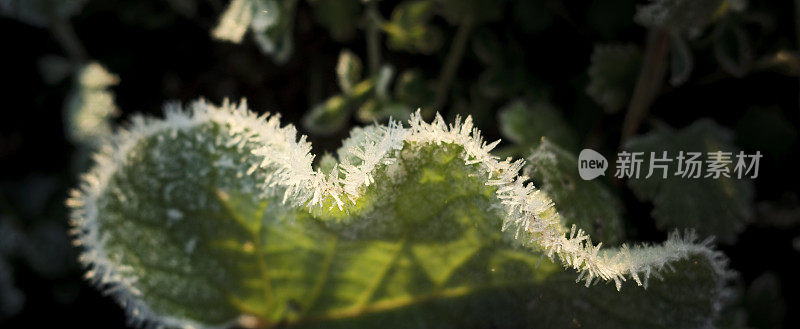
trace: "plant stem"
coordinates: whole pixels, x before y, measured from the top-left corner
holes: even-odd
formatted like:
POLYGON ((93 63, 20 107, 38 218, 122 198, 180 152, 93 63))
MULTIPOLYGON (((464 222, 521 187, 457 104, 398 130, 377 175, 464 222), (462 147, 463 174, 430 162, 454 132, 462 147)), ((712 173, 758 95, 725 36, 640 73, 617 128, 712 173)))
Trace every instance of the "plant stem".
POLYGON ((631 136, 636 133, 643 120, 647 115, 659 89, 662 85, 666 70, 667 56, 669 48, 669 33, 664 30, 657 30, 649 34, 644 59, 642 63, 642 67, 623 123, 621 137, 621 144, 625 142, 631 136))
POLYGON ((370 75, 377 75, 379 71, 381 60, 380 37, 379 25, 382 20, 377 5, 377 1, 373 0, 368 2, 366 16, 366 22, 367 24, 366 31, 367 51, 369 70, 370 75))
POLYGON ((451 83, 454 78, 466 48, 469 35, 472 29, 472 20, 468 18, 459 26, 457 31, 441 72, 439 77, 439 81, 436 90, 436 96, 434 106, 434 110, 440 110, 446 104, 447 98, 451 83))
POLYGON ((51 31, 54 37, 64 50, 72 61, 74 63, 79 64, 87 61, 88 56, 86 51, 80 42, 71 24, 66 20, 57 19, 53 21, 51 31))

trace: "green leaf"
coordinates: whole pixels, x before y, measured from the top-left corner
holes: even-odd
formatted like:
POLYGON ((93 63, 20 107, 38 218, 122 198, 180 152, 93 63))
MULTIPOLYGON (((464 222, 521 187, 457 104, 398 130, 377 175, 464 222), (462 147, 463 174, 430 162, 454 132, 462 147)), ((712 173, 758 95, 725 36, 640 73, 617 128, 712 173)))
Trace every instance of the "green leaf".
POLYGON ((314 12, 315 21, 327 29, 333 38, 338 41, 346 41, 352 39, 356 32, 360 14, 361 16, 361 5, 359 0, 311 0, 310 2, 314 12))
POLYGON ((363 122, 369 122, 384 121, 391 117, 406 117, 412 112, 408 105, 391 100, 388 91, 394 72, 391 66, 385 65, 373 76, 356 83, 357 79, 361 76, 361 63, 356 56, 346 51, 341 54, 337 70, 338 83, 343 90, 342 94, 335 95, 329 98, 324 102, 316 105, 303 116, 303 126, 316 135, 331 135, 340 131, 348 121, 352 113, 356 110, 356 118, 363 122))
MULTIPOLYGON (((602 266, 633 266, 622 294, 606 284, 587 288, 575 283, 574 274, 561 270, 558 262, 542 261, 542 253, 523 247, 510 230, 502 231, 508 215, 498 198, 510 185, 497 184, 497 171, 484 168, 487 163, 498 168, 504 164, 490 157, 471 159, 488 149, 472 132, 469 121, 447 128, 439 117, 433 124, 422 124, 418 114, 412 117, 410 131, 397 125, 368 127, 354 132, 344 145, 351 151, 340 157, 342 173, 333 168, 324 179, 371 177, 341 209, 326 196, 316 203, 313 195, 290 187, 307 183, 302 178, 322 179, 311 168, 310 144, 295 141, 295 128, 227 104, 220 108, 198 102, 192 114, 170 111, 166 120, 136 119, 129 130, 120 132, 98 157, 98 164, 70 200, 79 242, 85 247, 81 260, 90 267, 88 276, 123 303, 134 320, 156 325, 203 328, 239 325, 244 327, 331 328, 375 327, 464 328, 562 328, 570 326, 673 328, 697 327, 712 320, 727 276, 722 255, 691 238, 672 236, 663 246, 609 249, 609 256, 589 256, 573 250, 583 263, 602 262, 602 266), (663 281, 651 280, 648 290, 632 287, 643 282, 652 260, 675 271, 658 271, 663 281), (366 176, 356 175, 361 165, 375 164, 366 176), (388 156, 373 163, 376 148, 388 156), (406 131, 405 139, 394 139, 406 131), (384 148, 391 141, 399 144, 384 148)), ((543 207, 538 215, 558 218, 552 207, 543 207)), ((547 233, 525 229, 524 237, 547 233)), ((572 231, 579 243, 587 236, 572 231)), ((566 258, 560 258, 564 266, 575 266, 566 258)), ((524 199, 541 198, 540 194, 525 195, 524 199)), ((564 244, 565 249, 584 246, 564 244)))
POLYGON ((529 86, 530 78, 527 74, 526 61, 521 44, 511 36, 507 35, 505 40, 501 41, 499 37, 488 29, 481 29, 476 32, 472 40, 472 49, 476 56, 485 64, 486 68, 479 76, 477 86, 480 92, 484 95, 492 98, 515 97, 522 92, 529 86))
POLYGON ((491 21, 500 19, 505 8, 506 0, 437 0, 440 6, 440 13, 451 25, 473 24, 491 21))
POLYGON ((691 36, 696 36, 707 26, 712 22, 728 13, 730 11, 741 11, 743 8, 743 1, 735 0, 650 0, 649 4, 638 7, 634 20, 641 25, 650 28, 659 28, 668 29, 676 32, 689 34, 691 36))
POLYGON ((261 51, 272 56, 276 63, 282 64, 287 62, 294 48, 292 35, 294 22, 294 17, 298 0, 253 0, 253 15, 251 27, 255 41, 261 51))
POLYGON ((412 108, 426 108, 434 102, 435 93, 430 83, 425 80, 421 70, 413 69, 402 72, 398 77, 395 85, 394 96, 397 101, 407 104, 412 108))
POLYGON ((248 29, 252 31, 256 44, 263 53, 271 56, 276 63, 281 64, 286 63, 293 50, 293 40, 292 35, 295 12, 298 0, 232 0, 220 17, 218 24, 212 31, 212 36, 216 39, 237 43, 241 42, 244 35, 248 29))
POLYGON ((702 172, 700 178, 683 177, 674 173, 677 168, 677 159, 670 163, 666 179, 662 179, 662 170, 656 169, 651 177, 644 178, 649 171, 649 162, 643 160, 640 179, 628 179, 628 185, 640 199, 652 202, 654 206, 652 213, 658 227, 663 230, 678 228, 694 228, 702 236, 716 236, 721 242, 732 243, 744 226, 753 216, 753 182, 747 177, 739 179, 733 174, 738 150, 733 143, 733 136, 731 132, 710 120, 705 119, 679 130, 661 128, 647 134, 633 138, 625 144, 625 150, 632 152, 644 152, 646 160, 651 157, 650 152, 655 152, 655 156, 662 158, 662 152, 667 151, 668 156, 675 159, 681 152, 703 152, 699 160, 704 168, 708 159, 707 152, 732 152, 732 163, 726 166, 731 174, 730 177, 704 178, 706 171, 702 172))
POLYGON ((501 132, 503 136, 529 150, 537 147, 544 138, 566 149, 577 150, 578 146, 577 136, 558 111, 549 102, 539 101, 529 104, 522 100, 515 100, 500 110, 498 117, 501 132))
POLYGON ((353 101, 349 97, 341 95, 335 95, 324 102, 315 106, 303 116, 303 126, 313 134, 322 135, 330 135, 341 131, 349 119, 352 111, 353 101))
MULTIPOLYGON (((241 149, 236 145, 229 145, 232 140, 226 128, 213 122, 184 130, 166 130, 136 142, 108 183, 115 188, 98 195, 98 234, 105 237, 101 246, 109 262, 122 265, 118 269, 121 275, 133 278, 142 303, 157 313, 208 325, 226 323, 241 314, 253 313, 265 316, 285 312, 285 303, 276 304, 276 294, 280 293, 279 278, 274 283, 269 277, 281 277, 277 271, 298 258, 286 257, 287 252, 302 242, 295 240, 275 240, 297 228, 272 226, 268 223, 291 215, 278 206, 280 200, 258 197, 265 172, 259 171, 251 175, 245 175, 255 158, 245 151, 254 147, 248 142, 241 149), (268 269, 262 262, 268 253, 273 263, 268 269)), ((296 273, 299 285, 308 284, 302 277, 303 273, 296 273)), ((133 312, 147 312, 136 305, 130 305, 133 312)))
POLYGON ((544 139, 528 158, 529 164, 525 171, 554 202, 565 227, 573 225, 583 228, 592 236, 608 244, 615 244, 622 239, 624 231, 622 213, 622 204, 618 197, 606 186, 599 180, 582 180, 578 173, 578 162, 575 155, 544 139))
POLYGON ((382 25, 382 29, 387 33, 388 38, 387 42, 389 47, 396 50, 401 50, 414 53, 430 54, 438 50, 442 46, 443 38, 441 31, 435 26, 428 24, 433 15, 435 3, 431 0, 416 0, 402 2, 394 8, 390 20, 382 25))
POLYGON ((362 63, 359 57, 350 51, 348 50, 344 50, 340 53, 336 69, 337 81, 341 90, 346 94, 351 93, 353 88, 362 78, 362 63))
POLYGON ((591 62, 588 72, 590 80, 586 92, 609 113, 614 113, 626 106, 630 99, 642 65, 642 54, 638 47, 631 45, 596 45, 591 56, 591 62))
POLYGON ((366 101, 358 108, 356 117, 361 123, 378 122, 384 122, 391 118, 399 118, 408 117, 413 112, 414 108, 404 103, 389 100, 380 98, 374 98, 366 101))

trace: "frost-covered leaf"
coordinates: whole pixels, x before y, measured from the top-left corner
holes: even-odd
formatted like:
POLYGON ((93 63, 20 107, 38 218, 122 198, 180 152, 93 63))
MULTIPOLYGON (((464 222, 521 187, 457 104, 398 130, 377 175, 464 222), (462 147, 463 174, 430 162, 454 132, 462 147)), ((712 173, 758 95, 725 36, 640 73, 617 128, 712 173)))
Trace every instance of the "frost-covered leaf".
POLYGON ((401 50, 426 54, 433 53, 441 47, 443 41, 443 37, 441 32, 438 28, 428 23, 434 14, 435 4, 434 0, 414 0, 402 2, 393 9, 390 21, 385 22, 381 28, 387 33, 388 38, 387 42, 389 47, 396 50, 401 50))
POLYGON ((522 146, 527 149, 525 153, 529 150, 537 147, 545 137, 549 141, 569 150, 577 150, 578 142, 576 134, 554 106, 545 101, 538 101, 531 103, 521 100, 515 100, 499 111, 498 118, 502 135, 513 142, 522 146))
POLYGON ((618 197, 606 186, 599 180, 582 180, 578 173, 578 161, 575 155, 544 139, 528 158, 528 164, 526 172, 554 202, 565 226, 576 225, 586 230, 589 235, 612 245, 621 240, 623 235, 622 204, 618 197))
POLYGON ((33 26, 42 27, 47 27, 56 21, 66 20, 80 12, 87 1, 88 0, 0 0, 0 13, 4 16, 14 18, 33 26))
POLYGON ((489 153, 496 143, 486 144, 468 119, 447 126, 441 117, 428 124, 416 112, 405 127, 396 122, 356 130, 344 143, 339 162, 323 172, 312 169, 311 145, 290 126, 282 126, 275 116, 258 116, 241 106, 216 107, 202 102, 194 104, 191 113, 169 111, 165 120, 136 118, 129 129, 118 133, 96 158, 98 163, 69 201, 78 240, 84 249, 81 259, 89 268, 88 276, 122 302, 134 320, 157 325, 204 328, 237 324, 245 327, 334 328, 374 327, 407 328, 567 327, 578 324, 612 328, 635 327, 662 328, 699 327, 713 320, 728 274, 724 257, 690 235, 673 235, 662 245, 599 250, 580 229, 565 230, 551 201, 519 175, 523 161, 500 160, 489 153), (609 285, 582 287, 562 266, 580 271, 587 286, 597 281, 614 282, 619 292, 609 285), (633 285, 648 285, 647 291, 633 285))
POLYGON ((221 16, 217 25, 212 32, 212 36, 216 39, 236 43, 240 43, 248 29, 252 31, 253 37, 262 52, 271 55, 276 63, 285 63, 293 51, 293 40, 292 36, 295 12, 298 0, 232 0, 221 16))
POLYGON ((666 180, 662 178, 663 173, 661 169, 656 168, 650 178, 644 178, 649 172, 649 161, 642 161, 640 179, 628 179, 628 185, 640 199, 652 202, 654 206, 652 213, 658 227, 663 230, 670 230, 676 228, 694 228, 702 236, 716 236, 721 242, 732 243, 744 226, 753 216, 753 182, 749 177, 737 178, 733 170, 737 162, 736 155, 739 151, 733 143, 733 136, 731 132, 710 120, 705 119, 679 130, 660 128, 647 134, 633 138, 625 145, 625 150, 632 152, 645 152, 645 159, 652 159, 650 152, 655 152, 655 157, 662 158, 664 150, 672 160, 669 164, 666 180), (708 168, 708 152, 720 152, 731 152, 730 158, 732 162, 721 166, 729 171, 730 177, 705 177, 708 173, 702 168, 708 168), (693 157, 687 152, 702 152, 698 158, 701 167, 699 175, 696 170, 690 172, 687 160, 693 157), (678 156, 681 151, 685 152, 682 168, 686 175, 678 174, 678 156))
POLYGON ((670 30, 681 33, 685 33, 691 36, 696 36, 707 26, 715 20, 725 15, 731 11, 739 11, 743 10, 746 4, 744 0, 650 0, 650 3, 639 7, 635 16, 634 20, 639 24, 649 28, 661 28, 670 30))
POLYGON ((76 75, 74 85, 67 97, 64 110, 66 134, 74 143, 91 146, 100 145, 112 132, 111 121, 120 113, 114 101, 114 95, 108 88, 119 83, 119 78, 98 63, 92 62, 81 68, 76 75))
POLYGON ((338 41, 345 41, 351 39, 356 33, 362 6, 359 0, 311 0, 310 3, 314 11, 314 16, 319 24, 326 28, 334 39, 338 41))
POLYGON ((633 89, 640 72, 642 63, 642 55, 640 49, 633 45, 596 45, 591 56, 591 62, 588 72, 590 80, 586 92, 609 113, 614 113, 625 107, 630 99, 633 89))
POLYGON ((362 64, 360 58, 352 52, 348 50, 344 50, 340 53, 336 69, 337 81, 341 90, 347 94, 351 93, 353 88, 362 78, 362 64))

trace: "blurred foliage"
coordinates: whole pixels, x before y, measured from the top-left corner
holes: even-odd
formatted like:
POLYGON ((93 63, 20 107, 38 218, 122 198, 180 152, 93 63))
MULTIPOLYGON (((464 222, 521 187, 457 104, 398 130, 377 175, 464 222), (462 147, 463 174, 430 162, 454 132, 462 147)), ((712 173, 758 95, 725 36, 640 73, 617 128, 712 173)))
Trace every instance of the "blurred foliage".
POLYGON ((314 10, 314 16, 319 24, 328 30, 331 36, 338 41, 346 41, 354 37, 357 31, 361 10, 361 5, 359 0, 310 0, 311 5, 314 10))
POLYGON ((578 147, 577 135, 570 127, 557 109, 550 103, 546 101, 535 101, 531 103, 521 100, 515 100, 500 110, 498 117, 500 131, 504 137, 515 143, 519 150, 518 156, 527 154, 542 143, 545 139, 566 149, 576 151, 578 147))
POLYGON ((678 33, 685 33, 692 36, 695 36, 701 33, 702 29, 709 25, 713 21, 725 15, 730 11, 739 11, 743 10, 746 4, 745 0, 650 0, 649 4, 639 7, 635 17, 636 22, 644 26, 651 28, 661 28, 671 30, 678 33))
POLYGON ((444 41, 441 31, 436 27, 428 24, 433 16, 435 4, 433 0, 405 1, 399 5, 393 10, 390 21, 386 22, 382 27, 387 34, 388 38, 388 47, 392 49, 427 54, 433 53, 439 49, 444 41))
POLYGON ((31 25, 41 27, 46 27, 56 22, 66 20, 80 12, 88 0, 0 0, 0 14, 17 19, 31 25))
POLYGON ((590 66, 588 70, 590 81, 586 89, 587 93, 609 113, 617 112, 627 105, 641 69, 642 55, 640 50, 635 45, 596 45, 592 54, 590 66))
MULTIPOLYGON (((675 130, 665 127, 661 127, 644 135, 635 137, 627 142, 624 149, 630 152, 643 152, 651 158, 661 158, 664 151, 673 159, 665 178, 663 170, 653 167, 652 177, 628 180, 628 185, 640 199, 652 202, 654 207, 652 214, 658 227, 663 230, 678 228, 695 228, 701 236, 716 236, 722 243, 733 244, 747 222, 751 220, 754 214, 754 183, 748 179, 738 179, 734 173, 739 149, 733 143, 733 135, 731 131, 707 119, 702 119, 683 129, 675 130), (730 176, 708 177, 709 172, 702 171, 711 160, 707 154, 718 151, 730 152, 729 163, 723 163, 723 168, 730 176), (703 164, 696 177, 690 170, 689 161, 692 157, 687 152, 702 152, 696 160, 703 164), (685 160, 682 168, 688 175, 677 175, 679 152, 684 152, 685 160)), ((645 161, 641 165, 641 175, 651 175, 650 162, 645 161)))
POLYGON ((503 11, 508 0, 436 0, 441 6, 441 14, 451 25, 474 24, 501 19, 503 11))
POLYGON ((64 113, 66 134, 73 143, 91 148, 99 146, 105 139, 110 137, 112 133, 112 120, 121 113, 114 102, 114 95, 108 88, 119 83, 119 78, 98 63, 93 62, 85 65, 76 72, 73 87, 66 99, 64 113))

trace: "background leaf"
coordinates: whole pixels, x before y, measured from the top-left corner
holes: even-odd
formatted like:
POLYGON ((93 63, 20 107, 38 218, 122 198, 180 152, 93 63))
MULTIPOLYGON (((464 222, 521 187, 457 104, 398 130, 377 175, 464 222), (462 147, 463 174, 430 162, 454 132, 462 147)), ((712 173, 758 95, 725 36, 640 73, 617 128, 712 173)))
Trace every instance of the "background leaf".
POLYGON ((690 47, 684 39, 676 35, 672 35, 670 38, 670 67, 671 71, 670 82, 673 86, 679 86, 688 80, 693 69, 694 62, 690 47))
POLYGON ((523 154, 527 154, 529 150, 535 148, 545 139, 568 150, 576 150, 578 146, 577 136, 558 111, 547 101, 537 101, 530 104, 523 100, 515 100, 503 108, 498 115, 498 119, 503 136, 518 144, 524 150, 523 154))
MULTIPOLYGON (((654 207, 652 214, 658 227, 663 230, 669 230, 675 228, 695 228, 699 234, 704 236, 715 235, 721 242, 730 243, 735 241, 738 234, 753 215, 753 183, 749 178, 738 179, 733 175, 716 179, 710 178, 683 178, 674 174, 677 167, 676 159, 672 161, 666 180, 661 178, 661 170, 655 170, 651 178, 644 178, 649 171, 649 163, 643 162, 639 179, 628 179, 628 185, 640 199, 652 202, 654 207)), ((680 151, 689 152, 703 152, 701 161, 707 160, 706 153, 719 151, 739 153, 733 142, 733 136, 731 132, 709 120, 700 120, 685 128, 675 131, 664 128, 658 129, 645 135, 632 138, 625 146, 625 150, 632 152, 643 152, 647 155, 654 151, 659 158, 662 152, 667 151, 669 156, 674 159, 680 151)), ((728 167, 732 174, 735 162, 728 167)))
POLYGON ((347 94, 351 93, 353 88, 362 78, 362 63, 359 57, 350 51, 348 50, 344 50, 340 53, 336 69, 337 81, 341 90, 347 94))
POLYGON ((432 0, 403 1, 393 9, 390 20, 382 25, 382 29, 386 32, 388 37, 387 44, 391 49, 407 51, 414 53, 430 54, 438 50, 441 46, 443 42, 442 32, 436 27, 429 23, 434 14, 435 4, 432 0))
POLYGON ((441 15, 452 25, 461 25, 469 22, 470 24, 496 20, 501 18, 507 0, 438 0, 441 7, 441 15))
POLYGON ((609 113, 614 113, 626 106, 630 99, 635 84, 640 72, 642 63, 642 54, 638 47, 631 45, 595 45, 591 58, 591 62, 588 72, 590 81, 586 89, 587 94, 598 103, 609 113))
POLYGON ((357 27, 362 9, 361 4, 359 0, 310 0, 311 5, 314 10, 314 16, 319 24, 326 28, 332 37, 338 41, 346 41, 354 37, 357 31, 357 27))
POLYGON ((743 77, 747 72, 753 56, 749 39, 744 29, 730 20, 719 25, 715 32, 714 45, 714 55, 719 63, 723 70, 737 77, 743 77))
POLYGON ((593 180, 583 180, 578 174, 578 160, 574 154, 544 139, 528 158, 526 172, 554 202, 558 211, 561 216, 564 227, 569 227, 574 224, 583 229, 595 239, 609 245, 614 245, 623 238, 624 230, 622 214, 622 204, 618 197, 599 179, 593 180))

